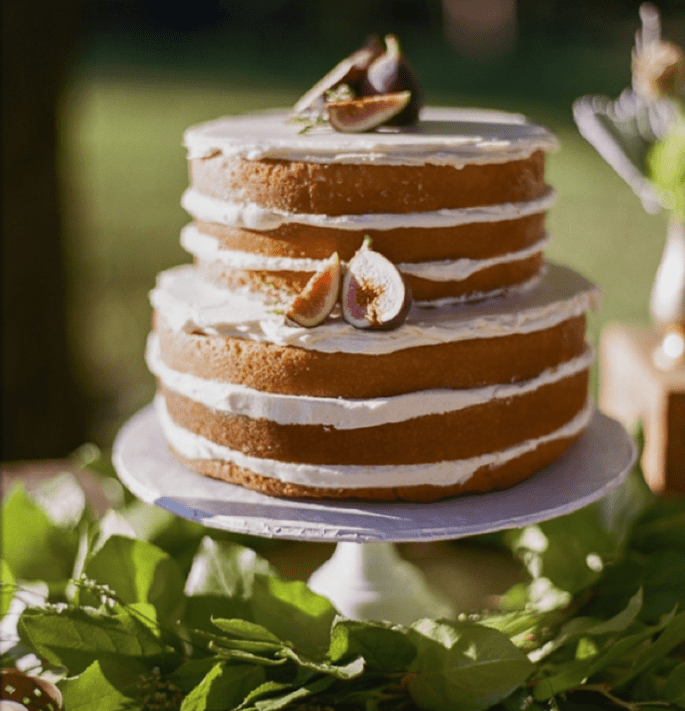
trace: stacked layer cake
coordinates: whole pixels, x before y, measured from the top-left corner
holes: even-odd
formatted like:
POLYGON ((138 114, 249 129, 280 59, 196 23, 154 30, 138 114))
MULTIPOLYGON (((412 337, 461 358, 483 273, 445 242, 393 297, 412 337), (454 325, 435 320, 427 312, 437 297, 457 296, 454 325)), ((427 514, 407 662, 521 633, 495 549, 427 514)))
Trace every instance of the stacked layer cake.
POLYGON ((182 232, 181 241, 195 261, 160 274, 151 296, 155 311, 147 358, 159 384, 156 405, 162 430, 175 456, 197 472, 278 496, 430 501, 458 494, 513 486, 564 453, 589 422, 588 371, 593 358, 585 339, 585 313, 597 300, 597 288, 568 268, 544 262, 545 215, 555 196, 544 180, 545 154, 557 145, 553 134, 514 115, 484 111, 425 109, 416 128, 382 129, 366 134, 343 134, 324 126, 303 133, 285 110, 223 119, 188 129, 185 138, 190 164, 190 185, 181 202, 194 220, 182 232), (367 237, 373 248, 394 263, 412 289, 414 303, 404 324, 391 331, 358 330, 343 319, 339 307, 316 328, 301 327, 283 315, 311 277, 337 252, 344 268, 367 237))

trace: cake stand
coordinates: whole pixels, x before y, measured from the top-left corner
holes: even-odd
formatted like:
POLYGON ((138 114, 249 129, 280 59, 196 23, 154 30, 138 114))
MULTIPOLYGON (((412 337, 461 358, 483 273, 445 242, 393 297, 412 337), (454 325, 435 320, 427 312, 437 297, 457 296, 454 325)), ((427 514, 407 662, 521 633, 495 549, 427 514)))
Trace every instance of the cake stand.
POLYGON ((262 537, 337 543, 333 556, 309 578, 309 588, 329 598, 341 614, 355 619, 382 619, 406 625, 422 617, 453 617, 454 611, 439 594, 430 589, 419 570, 399 557, 393 544, 397 542, 423 542, 451 539, 524 526, 566 514, 597 501, 623 482, 636 458, 635 444, 622 427, 615 421, 596 411, 583 436, 559 459, 529 479, 505 491, 459 497, 434 503, 360 503, 276 498, 196 474, 179 463, 169 451, 151 405, 133 416, 118 433, 113 450, 113 461, 121 481, 140 499, 212 528, 262 537))

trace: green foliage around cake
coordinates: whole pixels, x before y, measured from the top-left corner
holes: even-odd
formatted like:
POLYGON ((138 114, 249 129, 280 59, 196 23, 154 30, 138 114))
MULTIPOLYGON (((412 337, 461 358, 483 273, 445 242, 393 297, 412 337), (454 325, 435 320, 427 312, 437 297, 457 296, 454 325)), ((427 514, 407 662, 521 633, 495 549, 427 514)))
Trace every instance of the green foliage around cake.
POLYGON ((408 627, 342 618, 326 599, 312 592, 303 582, 283 579, 263 555, 273 543, 209 530, 126 496, 103 516, 93 515, 70 474, 50 480, 50 501, 62 501, 61 509, 40 502, 49 500, 16 486, 3 500, 3 554, 0 611, 2 615, 2 664, 57 681, 67 710, 100 711, 171 709, 182 711, 275 711, 279 709, 371 711, 410 709, 485 711, 611 709, 651 710, 685 708, 685 499, 659 499, 650 493, 637 469, 623 486, 598 503, 561 518, 487 537, 489 544, 503 546, 526 565, 530 579, 506 592, 495 611, 471 611, 455 620, 424 619, 408 627))

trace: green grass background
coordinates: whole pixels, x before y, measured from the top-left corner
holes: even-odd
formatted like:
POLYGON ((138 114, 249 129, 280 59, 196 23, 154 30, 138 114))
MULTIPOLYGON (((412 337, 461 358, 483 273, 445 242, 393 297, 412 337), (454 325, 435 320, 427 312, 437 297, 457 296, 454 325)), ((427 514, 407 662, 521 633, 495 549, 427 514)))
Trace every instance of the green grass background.
MULTIPOLYGON (((178 203, 187 183, 186 158, 180 141, 186 126, 223 115, 292 104, 326 70, 357 45, 352 42, 313 47, 272 43, 213 43, 205 39, 202 44, 184 46, 181 54, 152 52, 142 47, 101 41, 77 71, 64 98, 61 125, 67 261, 70 287, 71 339, 83 387, 99 408, 93 420, 93 441, 106 448, 125 419, 150 401, 155 387, 142 359, 151 314, 147 296, 158 271, 190 259, 179 246, 179 230, 189 219, 178 203)), ((603 287, 602 309, 590 317, 589 338, 597 346, 602 327, 611 320, 647 324, 649 293, 665 238, 666 216, 646 214, 635 196, 580 136, 571 118, 571 101, 582 94, 601 92, 614 97, 630 82, 629 56, 632 37, 628 29, 608 45, 560 45, 551 40, 526 43, 504 59, 478 62, 462 59, 434 37, 412 37, 405 47, 424 82, 428 103, 436 105, 486 106, 518 111, 556 131, 562 148, 548 159, 548 181, 558 191, 558 200, 547 217, 552 238, 547 257, 574 267, 603 287)))

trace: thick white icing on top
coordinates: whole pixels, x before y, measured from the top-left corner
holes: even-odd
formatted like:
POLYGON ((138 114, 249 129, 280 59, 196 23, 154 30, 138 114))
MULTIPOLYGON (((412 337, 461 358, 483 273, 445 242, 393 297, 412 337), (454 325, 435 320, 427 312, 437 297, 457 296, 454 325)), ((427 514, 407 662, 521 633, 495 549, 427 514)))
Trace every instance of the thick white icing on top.
POLYGON ((165 364, 160 354, 158 340, 153 333, 149 339, 146 354, 147 364, 153 374, 159 378, 165 387, 213 410, 256 419, 264 419, 284 425, 322 425, 340 429, 356 429, 409 420, 422 416, 447 413, 493 401, 518 397, 548 384, 557 382, 589 368, 594 358, 593 351, 589 348, 580 356, 542 373, 537 377, 517 383, 508 383, 469 389, 434 389, 390 397, 359 399, 296 396, 264 392, 238 384, 205 379, 175 370, 165 364))
POLYGON ((427 228, 452 227, 467 224, 511 220, 547 211, 556 201, 556 192, 551 188, 541 197, 528 201, 455 209, 409 213, 384 213, 332 216, 320 214, 294 213, 265 208, 253 203, 241 204, 207 196, 190 187, 183 194, 181 204, 188 213, 198 220, 258 231, 274 230, 285 224, 297 223, 316 227, 357 231, 372 230, 388 230, 404 228, 427 228))
MULTIPOLYGON (((273 271, 315 272, 323 268, 327 260, 280 257, 268 257, 253 253, 221 248, 217 239, 199 231, 195 224, 189 224, 181 231, 181 245, 191 254, 204 262, 219 262, 232 269, 273 271)), ((413 263, 397 263, 397 267, 402 273, 416 276, 431 281, 461 281, 481 270, 500 264, 524 260, 542 251, 548 245, 549 237, 545 234, 544 238, 522 250, 486 259, 460 259, 413 263)))
POLYGON ((195 434, 179 426, 170 418, 163 396, 157 396, 155 404, 162 430, 167 440, 180 454, 189 459, 228 461, 258 474, 286 482, 317 487, 336 488, 391 487, 427 484, 438 486, 445 486, 466 482, 479 468, 498 466, 519 457, 545 443, 579 434, 589 423, 593 410, 590 402, 568 423, 556 431, 508 449, 462 460, 413 465, 368 466, 316 465, 290 463, 248 456, 195 434))
POLYGON ((520 115, 486 110, 441 108, 427 108, 422 111, 420 123, 415 127, 399 129, 387 128, 360 134, 338 133, 328 126, 301 133, 302 125, 292 121, 290 110, 278 110, 224 118, 192 127, 183 136, 189 159, 202 158, 216 154, 249 160, 280 159, 318 163, 335 163, 409 165, 435 164, 462 167, 469 164, 501 163, 526 158, 536 150, 554 150, 558 144, 554 135, 544 128, 528 122, 520 115))
POLYGON ((262 295, 216 287, 204 280, 191 265, 178 267, 159 274, 156 288, 151 293, 151 302, 173 330, 241 338, 326 352, 341 352, 375 354, 391 352, 414 347, 478 338, 490 338, 545 329, 597 306, 599 295, 597 287, 569 268, 549 263, 544 273, 535 286, 524 291, 508 292, 503 296, 474 303, 425 308, 414 305, 405 323, 396 330, 385 332, 359 331, 339 318, 330 318, 318 327, 309 329, 294 325, 275 311, 284 305, 270 304, 262 295))

